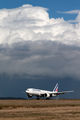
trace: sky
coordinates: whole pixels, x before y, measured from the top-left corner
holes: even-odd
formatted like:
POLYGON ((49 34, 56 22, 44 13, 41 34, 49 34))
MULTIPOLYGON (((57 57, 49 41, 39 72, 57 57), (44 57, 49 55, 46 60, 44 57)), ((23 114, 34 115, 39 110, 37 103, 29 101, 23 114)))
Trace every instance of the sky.
MULTIPOLYGON (((27 98, 25 94, 21 94, 28 88, 31 87, 49 90, 53 90, 54 87, 57 82, 59 83, 59 91, 72 90, 76 91, 75 92, 64 95, 61 95, 61 98, 76 99, 80 98, 79 92, 80 90, 80 35, 80 1, 78 0, 50 0, 45 0, 39 0, 11 0, 0 0, 0 96, 3 97, 23 97, 27 98)), ((60 98, 60 96, 57 97, 60 98)))

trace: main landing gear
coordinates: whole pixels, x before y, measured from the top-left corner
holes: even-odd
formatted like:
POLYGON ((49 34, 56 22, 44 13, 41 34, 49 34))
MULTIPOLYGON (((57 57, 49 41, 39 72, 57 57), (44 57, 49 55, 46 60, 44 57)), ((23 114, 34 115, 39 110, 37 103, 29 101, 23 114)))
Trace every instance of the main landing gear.
POLYGON ((39 96, 38 98, 37 96, 36 100, 40 100, 39 96))

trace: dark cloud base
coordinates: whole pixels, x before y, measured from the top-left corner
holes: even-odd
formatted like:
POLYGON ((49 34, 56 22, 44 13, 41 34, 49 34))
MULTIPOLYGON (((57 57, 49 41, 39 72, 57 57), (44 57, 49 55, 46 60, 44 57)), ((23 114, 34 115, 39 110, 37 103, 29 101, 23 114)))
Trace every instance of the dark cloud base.
POLYGON ((0 45, 0 64, 1 68, 0 70, 0 74, 8 74, 9 76, 18 75, 22 76, 26 75, 28 78, 28 76, 33 77, 37 76, 52 77, 66 77, 64 76, 76 77, 77 79, 80 78, 80 64, 79 66, 80 60, 80 47, 68 45, 62 44, 54 41, 54 42, 50 41, 40 41, 30 42, 32 41, 25 42, 21 42, 10 45, 6 44, 7 45, 0 45))

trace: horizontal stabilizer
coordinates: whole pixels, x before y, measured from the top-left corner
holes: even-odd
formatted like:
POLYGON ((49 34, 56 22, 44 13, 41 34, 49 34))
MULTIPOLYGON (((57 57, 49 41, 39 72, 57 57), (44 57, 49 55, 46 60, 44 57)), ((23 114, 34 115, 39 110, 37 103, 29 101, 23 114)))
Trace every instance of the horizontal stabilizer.
POLYGON ((52 93, 56 95, 65 94, 71 92, 75 92, 73 91, 65 91, 61 92, 58 92, 52 93))

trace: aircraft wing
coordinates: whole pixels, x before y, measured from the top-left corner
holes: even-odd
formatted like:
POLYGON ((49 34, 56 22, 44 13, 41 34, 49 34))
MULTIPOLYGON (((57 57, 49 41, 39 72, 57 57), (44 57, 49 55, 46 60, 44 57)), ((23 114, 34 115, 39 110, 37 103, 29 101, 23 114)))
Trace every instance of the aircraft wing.
POLYGON ((61 92, 57 92, 53 93, 55 95, 65 94, 71 92, 75 92, 73 91, 65 91, 61 92))

